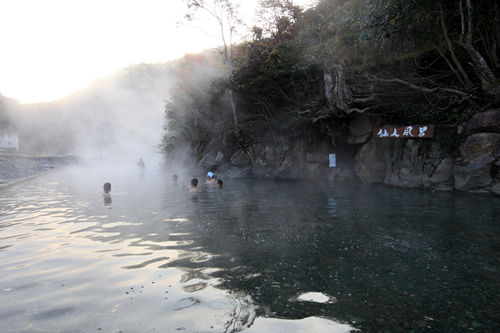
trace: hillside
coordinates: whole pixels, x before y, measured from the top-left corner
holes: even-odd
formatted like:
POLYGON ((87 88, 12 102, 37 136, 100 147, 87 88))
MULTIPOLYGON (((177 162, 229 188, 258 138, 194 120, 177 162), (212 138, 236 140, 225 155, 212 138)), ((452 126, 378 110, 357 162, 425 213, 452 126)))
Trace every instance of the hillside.
POLYGON ((142 64, 130 66, 109 77, 97 80, 85 89, 72 95, 50 103, 20 104, 12 100, 5 104, 0 113, 12 130, 18 133, 20 138, 20 150, 25 153, 57 155, 96 155, 99 149, 115 154, 124 153, 142 149, 153 151, 161 141, 164 103, 170 98, 169 91, 175 79, 174 74, 175 62, 159 64, 142 64))
MULTIPOLYGON (((500 18, 498 2, 485 0, 476 2, 411 1, 323 0, 306 12, 289 1, 267 0, 260 2, 267 21, 252 28, 253 37, 242 44, 232 46, 225 62, 226 76, 218 80, 209 79, 176 93, 167 107, 167 131, 163 140, 163 150, 173 169, 181 169, 178 157, 189 156, 187 163, 199 172, 214 170, 222 177, 262 177, 278 179, 320 179, 360 181, 408 187, 500 193, 498 166, 500 82, 500 18), (376 139, 374 129, 384 127, 389 138, 393 128, 405 126, 413 138, 376 139), (432 140, 420 139, 413 129, 435 128, 432 140), (336 153, 337 167, 328 168, 328 157, 336 153)), ((193 77, 203 77, 203 73, 189 73, 193 77)), ((181 82, 189 82, 190 78, 182 78, 181 82)))

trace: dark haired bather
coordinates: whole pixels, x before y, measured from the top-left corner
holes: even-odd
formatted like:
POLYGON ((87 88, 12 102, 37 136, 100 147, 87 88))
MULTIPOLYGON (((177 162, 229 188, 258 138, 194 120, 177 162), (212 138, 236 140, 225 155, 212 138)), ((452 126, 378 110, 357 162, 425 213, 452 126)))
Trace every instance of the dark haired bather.
POLYGON ((194 178, 191 181, 191 188, 189 192, 192 193, 199 193, 201 190, 197 187, 198 185, 198 179, 194 178))

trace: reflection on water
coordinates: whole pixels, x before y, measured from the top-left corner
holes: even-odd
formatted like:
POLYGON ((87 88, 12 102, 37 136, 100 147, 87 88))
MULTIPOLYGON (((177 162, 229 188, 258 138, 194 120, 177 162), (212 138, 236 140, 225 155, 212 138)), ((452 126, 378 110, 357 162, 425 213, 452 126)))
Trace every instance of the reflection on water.
POLYGON ((111 195, 107 194, 106 194, 104 195, 103 196, 104 202, 104 206, 106 206, 110 208, 111 208, 112 203, 112 199, 111 195))
POLYGON ((4 332, 144 332, 153 331, 176 332, 348 332, 355 328, 365 332, 460 331, 494 332, 500 330, 499 305, 499 198, 399 190, 373 186, 250 181, 226 181, 223 190, 205 191, 195 196, 172 185, 170 175, 162 176, 152 170, 142 174, 137 170, 67 169, 0 191, 0 322, 4 332), (113 209, 101 200, 104 180, 113 183, 113 209))

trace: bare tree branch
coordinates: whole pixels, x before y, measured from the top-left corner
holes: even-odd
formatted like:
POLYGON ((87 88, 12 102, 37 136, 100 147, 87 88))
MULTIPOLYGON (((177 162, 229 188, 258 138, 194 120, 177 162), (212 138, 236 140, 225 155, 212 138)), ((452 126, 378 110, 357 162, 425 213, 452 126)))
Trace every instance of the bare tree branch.
POLYGON ((448 65, 449 67, 455 75, 461 84, 465 87, 466 85, 462 78, 459 74, 455 69, 451 63, 438 46, 435 46, 435 48, 448 65))
POLYGON ((456 89, 439 87, 433 88, 429 88, 421 86, 416 85, 410 82, 400 79, 395 78, 389 79, 384 79, 378 78, 370 74, 370 79, 374 81, 380 82, 391 83, 398 83, 402 85, 406 86, 414 90, 419 91, 425 94, 432 94, 440 91, 465 97, 471 98, 472 96, 465 92, 461 90, 456 89))
POLYGON ((473 86, 472 83, 467 74, 463 68, 456 55, 454 51, 453 46, 448 34, 448 30, 444 20, 444 12, 443 8, 442 3, 441 1, 438 1, 438 3, 440 11, 440 20, 445 40, 448 46, 448 49, 451 55, 452 59, 461 75, 462 75, 463 80, 465 83, 465 89, 469 89, 473 86))

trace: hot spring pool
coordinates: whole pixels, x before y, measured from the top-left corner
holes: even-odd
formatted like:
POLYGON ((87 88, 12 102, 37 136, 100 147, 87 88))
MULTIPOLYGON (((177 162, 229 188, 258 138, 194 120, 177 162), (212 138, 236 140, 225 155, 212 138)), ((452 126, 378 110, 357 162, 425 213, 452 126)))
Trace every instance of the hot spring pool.
POLYGON ((357 329, 366 332, 500 332, 500 198, 404 190, 356 184, 330 184, 241 180, 226 180, 223 190, 205 190, 194 196, 170 184, 170 176, 149 170, 142 175, 136 169, 69 168, 0 190, 0 325, 2 332, 346 332, 357 329), (102 183, 112 182, 111 203, 103 201, 102 183))

